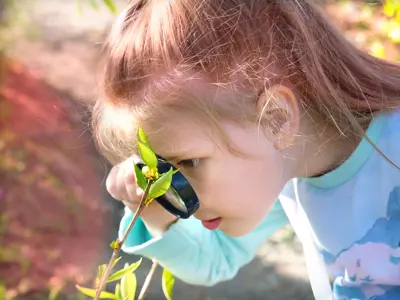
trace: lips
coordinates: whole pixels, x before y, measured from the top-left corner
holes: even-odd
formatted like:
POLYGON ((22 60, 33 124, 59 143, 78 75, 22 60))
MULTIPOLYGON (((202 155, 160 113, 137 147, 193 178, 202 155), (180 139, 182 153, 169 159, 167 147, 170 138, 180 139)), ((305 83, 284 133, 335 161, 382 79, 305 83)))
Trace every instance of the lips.
POLYGON ((220 217, 215 219, 205 220, 201 221, 203 226, 208 229, 211 230, 215 230, 220 226, 222 219, 220 217))

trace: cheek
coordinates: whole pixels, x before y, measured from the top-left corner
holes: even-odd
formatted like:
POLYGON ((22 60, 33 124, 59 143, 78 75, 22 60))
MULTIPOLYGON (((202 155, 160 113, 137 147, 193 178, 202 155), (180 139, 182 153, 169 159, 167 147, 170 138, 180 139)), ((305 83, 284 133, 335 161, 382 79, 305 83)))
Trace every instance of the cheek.
POLYGON ((195 178, 193 176, 191 182, 199 198, 201 210, 210 210, 216 212, 222 212, 232 210, 236 207, 241 204, 243 198, 246 194, 246 182, 241 183, 241 178, 232 174, 236 174, 239 172, 233 170, 229 167, 223 167, 225 166, 229 166, 229 164, 220 164, 218 159, 211 163, 206 166, 203 166, 195 178))
POLYGON ((220 162, 224 161, 225 163, 214 164, 198 184, 199 196, 202 208, 216 210, 227 215, 237 216, 239 217, 248 214, 265 214, 270 208, 272 204, 276 199, 284 185, 284 181, 277 162, 256 161, 252 160, 235 158, 231 159, 219 159, 220 162))

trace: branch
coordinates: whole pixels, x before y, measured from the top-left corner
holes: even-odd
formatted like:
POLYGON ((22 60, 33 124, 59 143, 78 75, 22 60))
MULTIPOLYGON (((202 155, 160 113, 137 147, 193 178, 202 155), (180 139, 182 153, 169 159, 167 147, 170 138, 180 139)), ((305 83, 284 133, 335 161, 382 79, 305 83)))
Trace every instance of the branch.
POLYGON ((153 182, 154 181, 149 181, 147 185, 143 195, 141 199, 140 204, 133 217, 126 231, 125 232, 123 238, 119 241, 117 238, 117 246, 114 250, 110 260, 104 273, 102 277, 99 285, 96 291, 96 294, 94 300, 98 300, 100 297, 100 295, 105 286, 107 279, 108 278, 114 263, 117 258, 122 246, 131 230, 136 222, 137 218, 141 215, 140 214, 146 206, 145 201, 148 195, 151 186, 153 182))
POLYGON ((151 269, 148 274, 143 285, 140 293, 138 297, 138 300, 143 300, 148 290, 149 285, 158 265, 158 262, 154 259, 153 258, 153 263, 151 269))

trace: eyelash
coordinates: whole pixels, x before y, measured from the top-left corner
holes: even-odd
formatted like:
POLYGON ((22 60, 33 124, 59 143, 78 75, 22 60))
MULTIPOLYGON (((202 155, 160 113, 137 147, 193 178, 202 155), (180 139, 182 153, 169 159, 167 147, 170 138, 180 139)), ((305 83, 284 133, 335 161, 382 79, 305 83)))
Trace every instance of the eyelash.
POLYGON ((195 168, 199 163, 200 159, 184 159, 186 160, 182 160, 177 163, 178 167, 191 168, 195 168))

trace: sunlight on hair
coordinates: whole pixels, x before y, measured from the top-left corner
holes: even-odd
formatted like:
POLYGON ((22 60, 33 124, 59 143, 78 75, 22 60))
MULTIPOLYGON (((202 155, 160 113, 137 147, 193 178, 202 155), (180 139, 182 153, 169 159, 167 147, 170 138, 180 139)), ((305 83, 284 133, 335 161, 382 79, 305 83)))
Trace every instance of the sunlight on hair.
MULTIPOLYGON (((177 84, 187 85, 187 81, 181 81, 182 69, 205 76, 211 84, 234 92, 236 86, 231 84, 233 77, 242 79, 242 87, 255 90, 266 89, 275 84, 289 85, 309 114, 319 117, 314 120, 323 120, 324 125, 332 127, 341 136, 362 138, 371 120, 378 114, 399 106, 399 96, 400 76, 397 65, 372 56, 349 42, 326 17, 320 6, 311 0, 293 1, 253 1, 232 0, 227 2, 194 0, 156 1, 147 2, 136 0, 123 13, 114 27, 105 48, 105 60, 104 87, 107 101, 113 105, 148 106, 141 113, 155 116, 152 111, 166 104, 155 96, 161 89, 165 90, 177 84), (165 77, 157 78, 161 72, 165 77)), ((236 120, 239 125, 245 118, 236 118, 244 112, 243 106, 234 106, 238 110, 228 107, 226 113, 218 116, 209 114, 207 124, 224 115, 236 120)), ((109 113, 106 123, 118 126, 129 120, 129 113, 125 114, 118 109, 113 114, 117 120, 113 121, 109 113)), ((254 104, 249 101, 246 105, 249 113, 254 104)))

